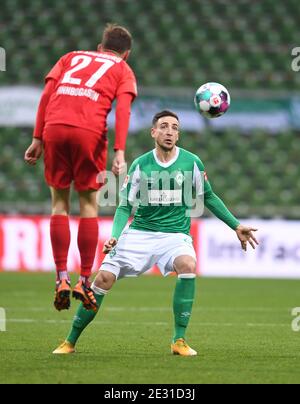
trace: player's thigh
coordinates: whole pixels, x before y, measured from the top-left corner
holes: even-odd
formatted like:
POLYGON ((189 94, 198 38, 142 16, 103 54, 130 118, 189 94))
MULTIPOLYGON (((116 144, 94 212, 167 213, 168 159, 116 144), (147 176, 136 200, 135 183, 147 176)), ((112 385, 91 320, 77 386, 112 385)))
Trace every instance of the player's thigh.
POLYGON ((101 266, 101 270, 107 271, 113 273, 116 277, 118 279, 125 277, 135 277, 140 275, 150 269, 156 264, 158 257, 155 253, 157 250, 157 239, 153 233, 140 231, 129 229, 123 233, 118 242, 117 246, 105 258, 101 266))
POLYGON ((45 174, 46 181, 51 188, 58 189, 67 189, 70 187, 73 177, 72 162, 69 145, 69 137, 71 136, 69 133, 68 127, 61 125, 50 125, 45 128, 43 135, 45 174))
POLYGON ((161 255, 158 262, 158 266, 163 275, 166 276, 174 271, 182 273, 191 273, 196 272, 196 264, 197 260, 192 238, 190 236, 183 234, 166 234, 165 238, 161 240, 161 255))
POLYGON ((76 190, 80 192, 92 190, 98 191, 105 181, 105 175, 107 159, 108 142, 106 137, 91 131, 88 131, 77 127, 74 138, 72 140, 71 151, 72 149, 72 160, 73 174, 76 190))

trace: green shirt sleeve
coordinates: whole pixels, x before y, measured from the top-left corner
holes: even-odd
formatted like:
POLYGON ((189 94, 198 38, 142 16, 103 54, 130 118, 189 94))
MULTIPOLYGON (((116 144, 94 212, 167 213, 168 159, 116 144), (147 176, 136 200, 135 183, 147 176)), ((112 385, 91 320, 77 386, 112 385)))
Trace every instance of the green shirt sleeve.
POLYGON ((198 196, 200 196, 207 193, 212 191, 212 188, 207 176, 204 165, 201 160, 197 157, 196 158, 194 169, 194 185, 196 189, 197 195, 198 196))
POLYGON ((196 160, 196 172, 195 176, 196 180, 196 190, 198 183, 198 188, 197 192, 198 196, 205 194, 204 195, 204 204, 214 215, 225 223, 234 230, 237 228, 240 223, 239 222, 228 209, 222 200, 214 193, 211 185, 208 179, 205 169, 204 165, 198 157, 196 160), (200 175, 198 171, 200 171, 200 175))
POLYGON ((218 218, 228 225, 228 226, 234 230, 238 227, 240 223, 228 209, 222 200, 211 190, 210 192, 205 193, 204 198, 204 203, 207 208, 218 218))
POLYGON ((131 215, 133 208, 135 199, 139 190, 140 174, 138 160, 135 160, 130 169, 120 193, 120 203, 117 209, 114 217, 112 233, 112 238, 118 239, 122 233, 131 215))
POLYGON ((112 238, 114 238, 118 240, 124 229, 129 219, 132 212, 132 208, 129 204, 129 206, 119 206, 116 211, 114 218, 113 225, 112 234, 112 238))

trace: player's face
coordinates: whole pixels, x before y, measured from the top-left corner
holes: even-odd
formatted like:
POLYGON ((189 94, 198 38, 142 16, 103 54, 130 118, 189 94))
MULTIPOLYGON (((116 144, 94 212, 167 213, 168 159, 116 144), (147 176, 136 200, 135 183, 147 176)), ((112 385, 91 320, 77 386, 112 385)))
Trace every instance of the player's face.
POLYGON ((156 126, 152 128, 151 134, 154 139, 159 147, 166 151, 170 151, 174 149, 179 139, 179 124, 178 120, 174 117, 170 116, 166 116, 161 118, 157 121, 156 126))

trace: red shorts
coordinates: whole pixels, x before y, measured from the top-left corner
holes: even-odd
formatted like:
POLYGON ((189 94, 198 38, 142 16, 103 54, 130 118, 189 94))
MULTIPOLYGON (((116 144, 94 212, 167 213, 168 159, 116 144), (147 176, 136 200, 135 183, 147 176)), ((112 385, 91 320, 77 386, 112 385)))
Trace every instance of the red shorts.
POLYGON ((77 191, 99 190, 103 184, 104 178, 98 174, 106 170, 108 143, 106 136, 102 136, 94 132, 76 127, 64 125, 50 125, 45 128, 43 135, 44 149, 45 175, 46 181, 48 185, 56 189, 69 189, 73 180, 77 191))

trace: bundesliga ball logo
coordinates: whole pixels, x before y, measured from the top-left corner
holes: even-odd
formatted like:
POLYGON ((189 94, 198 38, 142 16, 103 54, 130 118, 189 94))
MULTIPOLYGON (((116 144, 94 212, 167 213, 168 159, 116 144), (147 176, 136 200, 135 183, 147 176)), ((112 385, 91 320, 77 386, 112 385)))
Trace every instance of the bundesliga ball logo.
POLYGON ((196 92, 194 100, 195 106, 198 112, 199 112, 204 116, 208 118, 215 118, 220 116, 224 114, 228 109, 231 101, 229 92, 224 86, 218 83, 212 83, 207 83, 201 86, 196 92))

